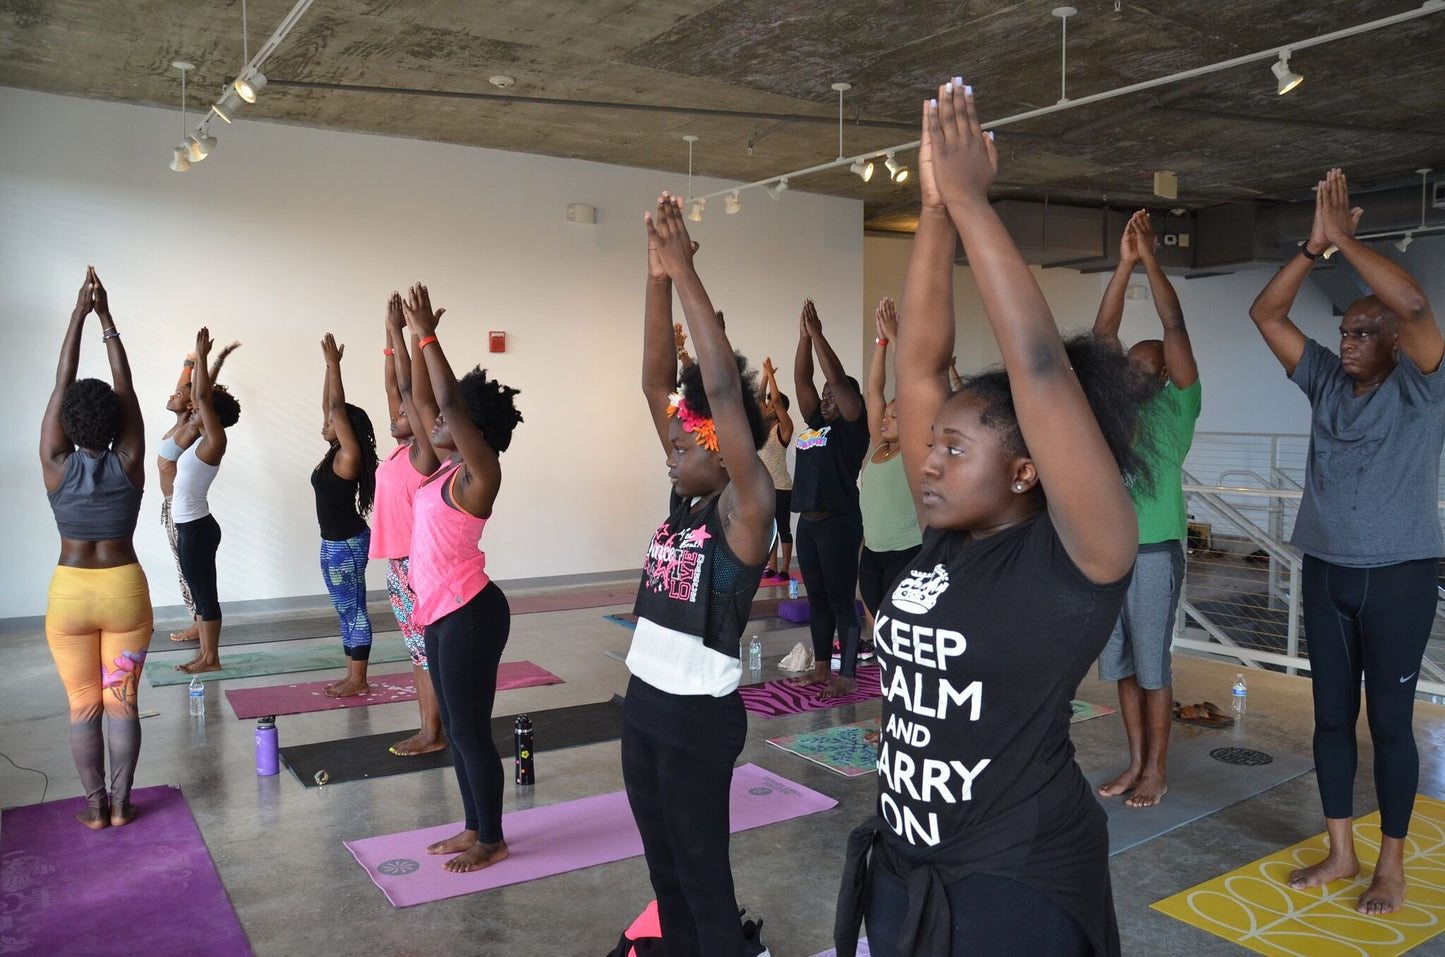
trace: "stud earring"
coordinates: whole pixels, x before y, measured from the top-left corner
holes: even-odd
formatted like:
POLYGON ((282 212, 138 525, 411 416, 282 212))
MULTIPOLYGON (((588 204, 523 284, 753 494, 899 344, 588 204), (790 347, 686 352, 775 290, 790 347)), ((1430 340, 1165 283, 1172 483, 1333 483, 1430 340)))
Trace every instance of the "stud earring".
POLYGON ((1025 490, 1025 484, 1022 482, 1016 482, 1013 486, 1014 491, 1021 492, 1025 490))

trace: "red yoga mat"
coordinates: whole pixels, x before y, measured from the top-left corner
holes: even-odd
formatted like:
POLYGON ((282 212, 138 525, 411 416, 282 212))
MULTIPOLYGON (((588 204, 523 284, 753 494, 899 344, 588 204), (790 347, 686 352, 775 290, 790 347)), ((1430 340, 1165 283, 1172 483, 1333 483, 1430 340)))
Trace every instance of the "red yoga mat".
MULTIPOLYGON (((296 714, 416 700, 417 695, 413 673, 409 672, 368 676, 371 691, 367 694, 335 698, 325 696, 324 689, 333 682, 328 680, 278 685, 258 688, 227 690, 225 694, 238 719, 246 719, 272 715, 296 714)), ((502 662, 498 671, 497 691, 562 683, 563 679, 531 662, 502 662)))

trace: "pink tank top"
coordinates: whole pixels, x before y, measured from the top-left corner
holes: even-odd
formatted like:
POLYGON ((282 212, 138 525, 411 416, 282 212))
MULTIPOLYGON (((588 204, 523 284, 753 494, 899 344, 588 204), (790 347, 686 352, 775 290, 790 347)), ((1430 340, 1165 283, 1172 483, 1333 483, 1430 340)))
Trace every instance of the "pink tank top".
POLYGON ((377 466, 369 559, 400 559, 410 555, 414 509, 414 498, 417 490, 426 477, 410 463, 410 446, 401 445, 377 466))
POLYGON ((441 470, 436 479, 420 487, 415 494, 410 559, 410 583, 417 597, 411 620, 418 626, 429 625, 463 606, 484 589, 490 580, 485 570, 485 554, 478 545, 486 522, 450 505, 443 499, 442 490, 452 482, 460 465, 441 470))

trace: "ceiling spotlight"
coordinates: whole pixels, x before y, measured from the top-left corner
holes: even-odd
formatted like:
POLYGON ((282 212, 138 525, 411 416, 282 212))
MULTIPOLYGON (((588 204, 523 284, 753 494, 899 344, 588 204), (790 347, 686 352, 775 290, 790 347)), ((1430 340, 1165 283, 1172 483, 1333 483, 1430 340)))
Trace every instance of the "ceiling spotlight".
POLYGON ((1405 252, 1413 241, 1413 232, 1406 232, 1404 236, 1393 244, 1398 251, 1405 252))
POLYGON ((789 187, 788 178, 784 178, 772 186, 767 187, 767 192, 772 199, 776 200, 780 200, 783 193, 787 191, 789 187))
POLYGON ((693 203, 687 215, 687 219, 693 222, 701 222, 705 208, 706 200, 702 198, 697 198, 693 203))
POLYGON ((893 182, 898 183, 903 183, 909 178, 909 171, 907 167, 897 163, 894 152, 888 152, 886 156, 884 164, 888 171, 893 182))
POLYGON ((217 145, 217 141, 215 137, 209 133, 209 126, 203 126, 199 132, 198 143, 205 152, 208 155, 214 151, 217 145))
POLYGON ((739 213, 741 206, 739 190, 734 190, 725 197, 725 212, 730 215, 739 213))
MULTIPOLYGON (((193 164, 198 163, 205 159, 210 152, 205 143, 195 135, 187 136, 185 144, 189 161, 193 164)), ((205 137, 213 142, 214 144, 214 138, 205 137)))
POLYGON ((247 103, 251 104, 255 102, 258 92, 266 86, 267 82, 266 76, 254 68, 248 67, 233 81, 233 87, 238 96, 247 103))
POLYGON ((874 171, 874 165, 871 161, 855 160, 849 168, 851 172, 857 175, 866 183, 870 181, 874 171))
POLYGON ((210 113, 212 113, 228 124, 232 123, 229 112, 225 111, 223 103, 217 103, 210 106, 210 113))
POLYGON ((1286 49, 1280 51, 1278 60, 1271 66, 1271 70, 1277 80, 1277 95, 1283 95, 1294 89, 1302 82, 1304 78, 1290 70, 1289 65, 1290 51, 1286 49))
POLYGON ((179 146, 173 149, 173 157, 169 164, 169 168, 174 171, 180 172, 184 172, 190 169, 191 164, 189 161, 186 147, 179 146))

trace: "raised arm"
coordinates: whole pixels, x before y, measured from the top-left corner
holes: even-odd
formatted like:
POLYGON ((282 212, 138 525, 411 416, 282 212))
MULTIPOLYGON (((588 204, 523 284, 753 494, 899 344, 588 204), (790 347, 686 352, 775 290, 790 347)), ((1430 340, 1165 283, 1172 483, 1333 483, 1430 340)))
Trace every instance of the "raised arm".
POLYGON ((679 201, 664 192, 654 212, 645 216, 649 243, 676 286, 694 344, 715 429, 719 451, 729 478, 721 504, 724 527, 729 547, 744 564, 761 565, 767 558, 775 509, 775 497, 771 475, 758 454, 744 404, 743 385, 736 356, 693 264, 693 251, 679 201))
POLYGON ((144 423, 126 352, 108 305, 108 293, 92 266, 90 273, 94 286, 94 310, 101 327, 112 377, 112 384, 120 403, 121 418, 113 448, 122 461, 127 476, 136 488, 143 488, 145 475, 144 468, 145 432, 144 423))
POLYGON ((809 302, 805 300, 804 310, 799 319, 799 338, 795 354, 794 377, 794 394, 798 401, 800 416, 805 424, 816 415, 821 404, 821 400, 814 381, 814 369, 811 340, 805 318, 809 302))
POLYGON ((815 306, 811 300, 805 300, 803 317, 813 349, 816 354, 818 363, 831 390, 840 415, 846 421, 855 423, 863 412, 863 399, 856 387, 849 381, 841 362, 825 337, 815 306))
POLYGON ((409 328, 418 339, 417 351, 424 364, 438 410, 464 463, 461 475, 454 486, 455 504, 478 518, 489 518, 502 481, 498 455, 471 419, 450 364, 436 336, 437 320, 442 310, 433 312, 426 287, 418 283, 413 287, 403 307, 409 328))
POLYGON ((327 414, 340 449, 332 461, 332 469, 338 477, 348 481, 356 480, 359 476, 363 461, 361 444, 347 412, 341 368, 341 360, 344 354, 344 345, 337 344, 332 333, 328 332, 320 342, 326 366, 327 414))
POLYGON ((192 403, 199 421, 200 435, 196 445, 196 457, 208 465, 219 466, 227 447, 227 437, 214 406, 212 394, 213 385, 207 363, 213 343, 208 328, 202 327, 197 334, 195 353, 197 359, 192 381, 192 403))
POLYGON ((42 419, 39 449, 44 481, 48 492, 54 492, 62 480, 67 459, 75 447, 66 434, 60 419, 60 409, 67 392, 76 379, 81 339, 85 317, 94 309, 94 281, 92 269, 88 266, 60 351, 54 387, 42 419))
POLYGON ((1179 389, 1188 388, 1198 380, 1198 368, 1178 297, 1171 283, 1158 263, 1155 253, 1155 236, 1151 219, 1146 211, 1140 210, 1131 220, 1127 232, 1132 231, 1147 274, 1156 311, 1163 327, 1163 346, 1165 365, 1169 379, 1179 389))
POLYGON ((957 356, 955 355, 950 358, 949 369, 949 380, 952 391, 956 392, 962 389, 963 385, 963 380, 957 368, 957 356))
POLYGON ((1249 315, 1272 352, 1288 374, 1292 374, 1303 354, 1307 338, 1289 317, 1288 312, 1316 260, 1332 243, 1326 236, 1323 215, 1323 205, 1325 198, 1325 180, 1317 185, 1315 213, 1310 235, 1304 246, 1270 280, 1250 307, 1249 315))
POLYGON ((643 351, 641 381, 642 389, 655 430, 666 456, 670 451, 668 436, 668 414, 669 396, 677 387, 678 361, 683 352, 680 338, 685 339, 680 324, 675 327, 672 321, 672 282, 658 257, 653 238, 649 233, 647 262, 648 268, 644 305, 643 351))
POLYGON ((189 353, 183 363, 182 369, 176 384, 175 395, 179 397, 189 397, 191 390, 191 383, 195 362, 195 357, 193 353, 189 353))
POLYGON ((412 337, 406 328, 402 300, 399 292, 393 291, 389 300, 386 321, 388 340, 392 353, 388 360, 392 367, 392 377, 396 385, 402 414, 406 415, 413 437, 409 456, 412 467, 422 474, 430 475, 440 466, 440 457, 430 441, 431 426, 435 419, 435 405, 430 399, 430 385, 428 376, 422 368, 420 377, 415 376, 412 355, 407 346, 412 337), (418 409, 418 401, 413 382, 419 379, 423 383, 431 414, 426 421, 418 409))
POLYGON ((928 106, 925 102, 917 173, 921 194, 921 211, 906 275, 902 318, 895 338, 896 408, 902 457, 921 528, 928 527, 920 493, 923 466, 933 442, 932 428, 936 415, 953 390, 949 376, 955 339, 953 299, 953 261, 957 236, 934 178, 934 156, 928 120, 928 106))
POLYGON ((684 330, 681 323, 674 323, 673 327, 676 351, 676 355, 679 371, 687 369, 693 365, 694 361, 686 349, 687 334, 684 330))
POLYGON ((893 299, 884 296, 875 309, 876 342, 867 378, 867 411, 870 439, 875 445, 881 442, 881 429, 886 403, 885 392, 886 382, 887 348, 897 335, 897 319, 893 299))
POLYGON ((211 365, 210 370, 210 376, 213 383, 217 381, 221 370, 228 356, 243 344, 239 341, 234 341, 227 346, 223 348, 211 365))
MULTIPOLYGON (((411 288, 406 297, 402 300, 403 320, 408 326, 404 339, 410 339, 410 350, 411 388, 409 393, 404 392, 404 397, 410 400, 409 413, 414 434, 420 435, 424 432, 429 438, 439 412, 424 355, 418 346, 419 338, 411 328, 408 307, 415 303, 415 308, 420 308, 420 283, 411 288)), ((445 311, 445 307, 431 313, 433 323, 438 323, 445 311)), ((403 348, 397 351, 397 357, 407 358, 407 350, 403 348)), ((442 453, 438 451, 436 455, 440 458, 442 453)))
POLYGON ((1045 489, 1051 519, 1068 554, 1086 577, 1096 582, 1113 582, 1130 572, 1137 549, 1137 527, 1133 505, 1115 461, 1068 360, 1051 312, 1030 270, 988 200, 988 189, 996 175, 997 160, 992 137, 981 131, 971 90, 950 83, 940 88, 937 107, 928 112, 933 146, 934 176, 963 243, 1007 371, 1018 422, 1039 480, 1045 489))
POLYGON ((779 438, 784 446, 790 444, 794 431, 794 424, 790 413, 783 402, 783 395, 776 381, 776 370, 769 357, 764 359, 763 370, 766 381, 768 404, 778 425, 779 438))
POLYGON ((1118 335, 1122 320, 1126 291, 1131 276, 1140 259, 1136 235, 1132 227, 1136 219, 1148 213, 1142 210, 1133 214, 1125 226, 1120 240, 1119 261, 1101 299, 1092 332, 1094 337, 1118 350, 1123 351, 1118 335))
POLYGON ((1358 219, 1350 209, 1346 176, 1339 168, 1328 172, 1323 190, 1322 212, 1327 240, 1335 244, 1378 299, 1399 319, 1399 346, 1423 373, 1430 374, 1438 370, 1445 352, 1445 341, 1436 323, 1430 303, 1419 283, 1400 266, 1354 238, 1354 227, 1358 219))

